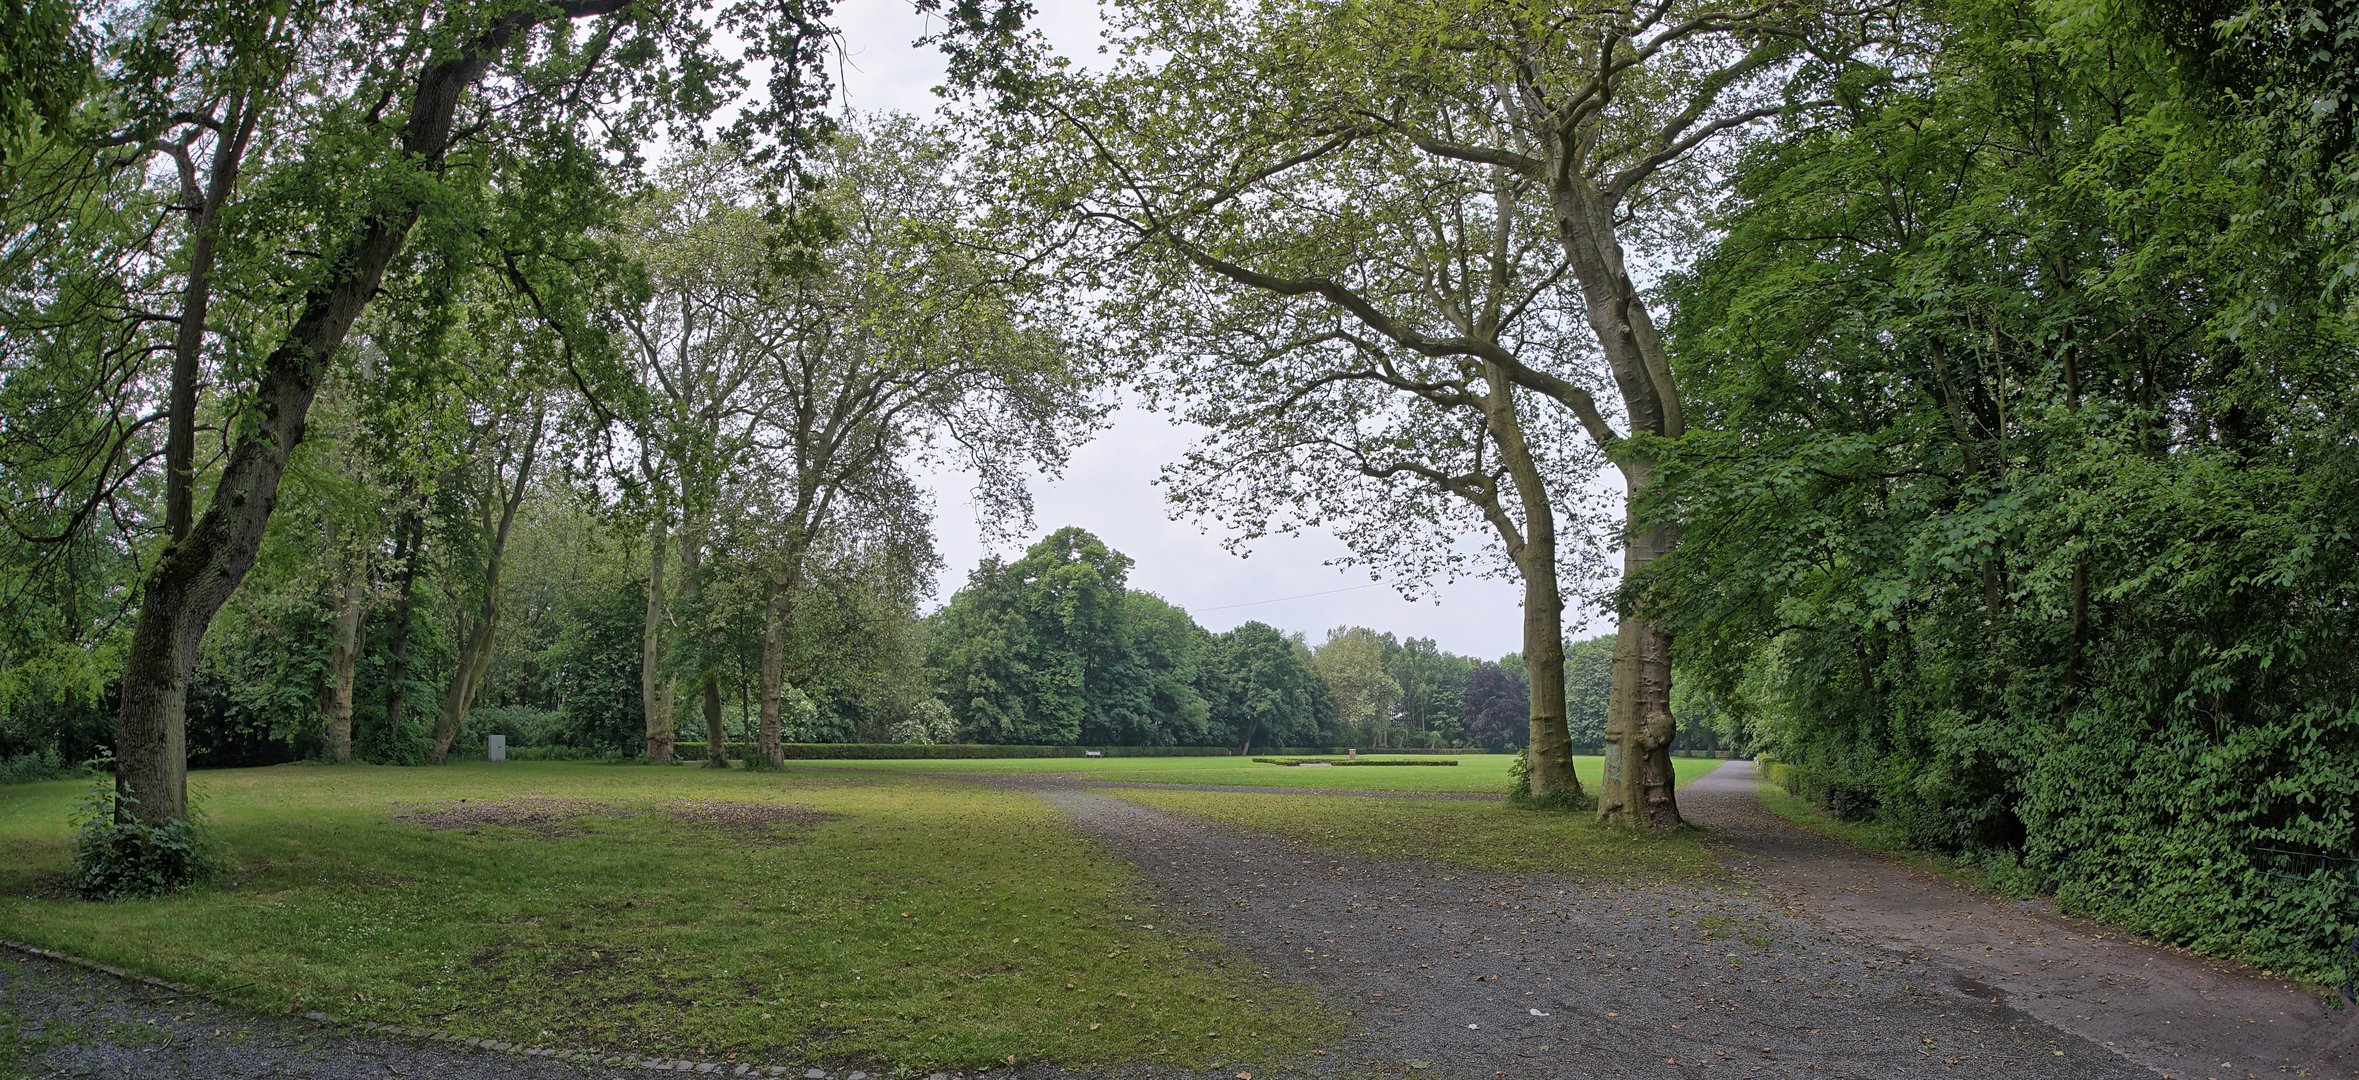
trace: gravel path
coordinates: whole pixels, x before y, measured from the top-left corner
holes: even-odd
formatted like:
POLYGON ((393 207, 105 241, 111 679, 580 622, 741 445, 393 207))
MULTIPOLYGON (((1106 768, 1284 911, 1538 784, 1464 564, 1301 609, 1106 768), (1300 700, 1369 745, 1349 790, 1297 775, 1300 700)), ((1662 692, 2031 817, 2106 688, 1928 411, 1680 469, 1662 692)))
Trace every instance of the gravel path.
POLYGON ((1620 886, 1540 876, 1497 875, 1416 860, 1378 861, 1303 846, 1060 786, 1041 793, 1151 875, 1176 920, 1224 938, 1281 976, 1306 980, 1361 1017, 1361 1033, 1335 1051, 1347 1066, 1426 1076, 1639 1078, 1709 1076, 2044 1078, 2075 1080, 2151 1077, 2151 1072, 2019 1009, 1962 991, 1950 972, 1862 944, 1760 898, 1713 889, 1620 886))
POLYGON ((1712 830, 1738 870, 1761 884, 1768 897, 1790 914, 1816 917, 1876 947, 1961 973, 1980 997, 2001 999, 2057 1027, 2097 1041, 2167 1074, 2186 1077, 2347 1076, 2359 1069, 2359 1010, 2332 1010, 2327 1001, 2292 984, 2179 950, 2153 946, 2097 924, 2065 918, 2045 899, 2011 902, 1978 894, 1921 870, 1794 826, 1759 806, 1753 764, 1737 760, 1681 789, 1679 801, 1689 819, 1712 830))
POLYGON ((584 1066, 548 1059, 466 1049, 429 1040, 365 1035, 291 1018, 259 1016, 11 950, 0 952, 0 1076, 115 1078, 279 1078, 317 1080, 400 1077, 409 1080, 615 1080, 648 1075, 644 1071, 584 1066))

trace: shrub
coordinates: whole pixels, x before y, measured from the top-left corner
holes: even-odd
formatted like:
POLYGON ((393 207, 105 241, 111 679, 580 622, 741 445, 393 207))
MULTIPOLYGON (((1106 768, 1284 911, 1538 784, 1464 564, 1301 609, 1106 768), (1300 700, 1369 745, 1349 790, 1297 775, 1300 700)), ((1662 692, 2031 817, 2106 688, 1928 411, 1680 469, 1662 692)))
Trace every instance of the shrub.
POLYGON ((938 699, 930 698, 917 704, 909 717, 894 724, 889 734, 892 742, 907 744, 947 744, 955 741, 956 721, 949 708, 938 699))
POLYGON ((18 754, 0 758, 0 784, 19 783, 62 778, 74 775, 82 770, 67 764, 54 745, 18 754))
POLYGON ((77 809, 71 843, 72 859, 67 885, 79 896, 93 901, 163 896, 212 878, 227 868, 226 856, 193 806, 187 818, 162 825, 150 825, 134 820, 118 820, 117 805, 136 805, 134 796, 116 791, 112 779, 102 777, 77 809))
POLYGON ((545 746, 511 746, 506 753, 510 761, 587 761, 617 763, 627 760, 621 752, 611 749, 591 748, 557 745, 545 746))

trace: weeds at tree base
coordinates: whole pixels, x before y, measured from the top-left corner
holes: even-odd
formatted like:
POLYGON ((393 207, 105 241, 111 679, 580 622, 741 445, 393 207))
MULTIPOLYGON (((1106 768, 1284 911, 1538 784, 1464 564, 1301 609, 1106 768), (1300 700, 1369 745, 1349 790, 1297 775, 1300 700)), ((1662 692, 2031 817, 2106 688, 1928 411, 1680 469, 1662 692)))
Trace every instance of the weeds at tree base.
POLYGON ((1509 768, 1510 781, 1507 796, 1509 804, 1514 808, 1553 812, 1572 812, 1594 810, 1597 805, 1596 797, 1585 790, 1574 793, 1555 792, 1545 796, 1535 796, 1531 790, 1529 767, 1529 752, 1527 748, 1518 752, 1509 768))
POLYGON ((224 851, 193 806, 185 818, 155 826, 117 814, 118 806, 136 806, 136 797, 116 790, 112 776, 102 776, 77 808, 71 841, 72 861, 66 880, 70 890, 84 899, 100 901, 164 896, 215 877, 226 871, 228 864, 224 851))
POLYGON ((1575 793, 1556 792, 1543 797, 1533 796, 1527 788, 1509 792, 1508 800, 1509 806, 1520 809, 1549 812, 1583 812, 1596 810, 1597 805, 1596 797, 1586 791, 1575 793))

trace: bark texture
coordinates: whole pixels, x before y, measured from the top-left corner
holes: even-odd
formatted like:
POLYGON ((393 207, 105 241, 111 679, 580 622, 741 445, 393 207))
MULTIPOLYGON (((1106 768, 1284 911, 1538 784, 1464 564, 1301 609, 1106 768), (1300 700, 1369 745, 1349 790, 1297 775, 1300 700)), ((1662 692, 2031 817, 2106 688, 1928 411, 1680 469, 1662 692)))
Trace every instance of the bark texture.
MULTIPOLYGON (((1606 781, 1600 794, 1600 817, 1662 830, 1681 825, 1669 749, 1677 728, 1670 707, 1672 639, 1644 615, 1624 613, 1617 633, 1606 733, 1606 781)), ((1674 538, 1669 527, 1660 527, 1633 534, 1625 546, 1624 577, 1634 576, 1671 548, 1674 538)))
POLYGON ((760 721, 758 751, 762 760, 774 768, 783 764, 782 737, 782 717, 784 649, 784 633, 791 610, 791 590, 783 584, 773 583, 771 594, 765 606, 764 628, 760 666, 760 721))
POLYGON ((1529 682, 1528 775, 1534 800, 1553 802, 1583 799, 1584 793, 1573 767, 1564 692, 1563 602, 1557 563, 1558 541, 1554 505, 1539 465, 1530 450, 1515 402, 1514 385, 1497 363, 1486 364, 1487 391, 1483 400, 1486 428, 1514 487, 1524 517, 1520 531, 1497 510, 1497 493, 1491 491, 1486 513, 1492 516, 1523 581, 1523 650, 1529 682))
POLYGON ((362 629, 366 613, 367 571, 365 558, 347 553, 335 602, 335 617, 330 649, 329 680, 322 701, 324 748, 330 760, 347 764, 352 758, 352 715, 356 665, 362 642, 362 629))
POLYGON ((641 655, 641 682, 647 758, 656 764, 669 764, 673 760, 676 737, 674 710, 675 688, 662 669, 663 625, 666 596, 665 573, 668 550, 667 532, 662 510, 659 506, 655 522, 650 529, 650 562, 641 655))

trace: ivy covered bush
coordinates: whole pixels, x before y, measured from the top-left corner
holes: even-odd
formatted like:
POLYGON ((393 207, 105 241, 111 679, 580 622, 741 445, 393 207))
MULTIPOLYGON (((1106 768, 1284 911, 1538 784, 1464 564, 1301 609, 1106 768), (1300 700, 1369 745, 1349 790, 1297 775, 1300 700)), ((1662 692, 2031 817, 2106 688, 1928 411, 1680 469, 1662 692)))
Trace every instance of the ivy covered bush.
POLYGON ((90 900, 134 899, 166 895, 216 877, 227 868, 226 857, 203 818, 193 808, 187 817, 161 825, 150 825, 118 813, 118 806, 136 803, 134 796, 116 791, 112 776, 102 776, 77 809, 70 845, 71 861, 66 883, 75 894, 90 900))

